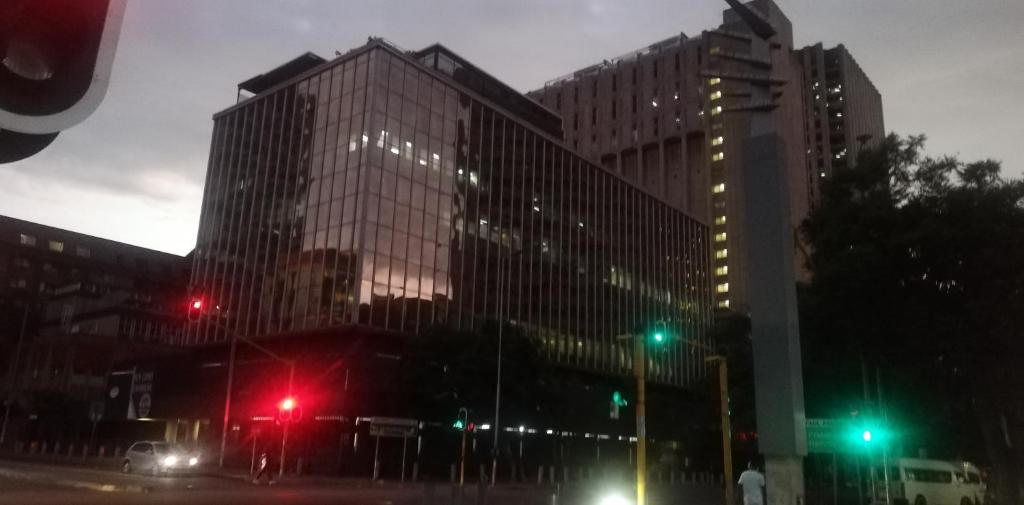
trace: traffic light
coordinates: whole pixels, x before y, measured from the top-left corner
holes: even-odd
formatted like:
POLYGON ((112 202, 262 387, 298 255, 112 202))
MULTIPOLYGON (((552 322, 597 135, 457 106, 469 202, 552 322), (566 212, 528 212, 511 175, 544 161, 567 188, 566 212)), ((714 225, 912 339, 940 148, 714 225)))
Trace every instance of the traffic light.
POLYGON ((459 431, 465 430, 470 424, 468 421, 468 410, 464 408, 460 408, 457 417, 453 423, 452 427, 459 431))
POLYGON ((289 396, 281 400, 278 405, 278 420, 282 423, 294 423, 300 421, 302 416, 302 410, 294 397, 289 396))
POLYGON ((205 302, 202 297, 194 297, 189 300, 187 311, 187 321, 194 322, 198 321, 203 312, 205 302))
POLYGON ((665 343, 668 339, 668 331, 667 324, 663 321, 657 321, 651 331, 650 336, 651 341, 655 344, 659 345, 665 343))
POLYGON ((620 407, 624 407, 628 405, 628 403, 623 396, 622 393, 616 390, 612 394, 612 402, 616 405, 620 407))
POLYGON ((58 133, 81 122, 96 109, 106 92, 125 8, 126 0, 4 0, 0 4, 0 163, 13 162, 36 154, 52 142, 58 133))

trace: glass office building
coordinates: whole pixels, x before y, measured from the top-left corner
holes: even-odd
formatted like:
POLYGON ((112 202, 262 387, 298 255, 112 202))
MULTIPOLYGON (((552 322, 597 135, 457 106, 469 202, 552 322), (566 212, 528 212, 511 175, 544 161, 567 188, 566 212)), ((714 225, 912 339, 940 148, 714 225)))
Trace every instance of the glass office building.
POLYGON ((662 320, 676 338, 650 355, 650 379, 683 387, 702 376, 712 308, 708 227, 564 147, 560 118, 440 46, 406 53, 377 38, 327 63, 310 54, 244 83, 237 104, 216 115, 192 283, 217 311, 187 329, 186 344, 227 340, 227 329, 255 337, 347 327, 414 335, 436 325, 463 330, 479 329, 487 319, 520 326, 557 364, 602 373, 623 374, 632 370, 631 344, 618 337, 662 320))

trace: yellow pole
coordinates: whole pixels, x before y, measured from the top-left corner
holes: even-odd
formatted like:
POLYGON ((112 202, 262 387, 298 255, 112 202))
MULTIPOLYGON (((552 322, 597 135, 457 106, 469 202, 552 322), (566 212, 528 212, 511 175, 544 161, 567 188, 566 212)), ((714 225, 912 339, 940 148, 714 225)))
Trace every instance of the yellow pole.
POLYGON ((725 505, 733 505, 734 499, 733 464, 732 460, 731 439, 731 428, 728 393, 728 370, 726 358, 722 357, 719 360, 719 386, 721 413, 722 445, 723 449, 723 471, 725 483, 725 505))
POLYGON ((645 344, 643 335, 634 335, 634 371, 637 381, 636 429, 637 437, 636 489, 637 495, 636 505, 646 505, 646 440, 645 417, 645 344))

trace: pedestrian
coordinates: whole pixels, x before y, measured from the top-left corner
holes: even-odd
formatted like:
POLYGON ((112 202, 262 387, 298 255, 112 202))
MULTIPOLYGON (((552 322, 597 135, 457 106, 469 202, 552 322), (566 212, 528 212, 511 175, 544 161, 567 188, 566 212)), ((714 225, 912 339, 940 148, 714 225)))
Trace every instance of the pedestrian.
POLYGON ((743 491, 743 499, 744 505, 764 505, 763 495, 765 484, 765 477, 758 471, 754 461, 750 461, 747 466, 747 470, 742 473, 738 481, 743 491))
POLYGON ((263 476, 267 475, 268 485, 272 485, 274 483, 269 467, 268 461, 268 457, 266 452, 262 452, 260 457, 259 464, 259 469, 258 471, 252 480, 253 484, 258 484, 263 476))

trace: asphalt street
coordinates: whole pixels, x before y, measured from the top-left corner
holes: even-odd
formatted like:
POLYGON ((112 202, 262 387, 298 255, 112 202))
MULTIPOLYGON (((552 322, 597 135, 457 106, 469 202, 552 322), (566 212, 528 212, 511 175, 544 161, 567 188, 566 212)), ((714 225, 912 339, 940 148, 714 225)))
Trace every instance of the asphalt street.
MULTIPOLYGON (((123 474, 112 469, 89 468, 18 461, 0 461, 0 505, 159 504, 235 504, 254 505, 287 503, 317 505, 321 504, 342 505, 468 505, 477 503, 477 486, 466 486, 463 500, 456 500, 449 485, 400 484, 396 483, 373 484, 367 481, 346 481, 339 479, 287 478, 273 485, 255 485, 241 478, 217 474, 159 477, 123 474)), ((525 487, 500 487, 487 491, 487 505, 548 505, 552 503, 550 489, 525 487)), ((651 505, 686 503, 690 505, 717 505, 722 499, 716 487, 679 488, 663 493, 652 492, 651 505)), ((562 505, 589 505, 597 501, 592 488, 588 487, 564 492, 558 502, 562 505)))

